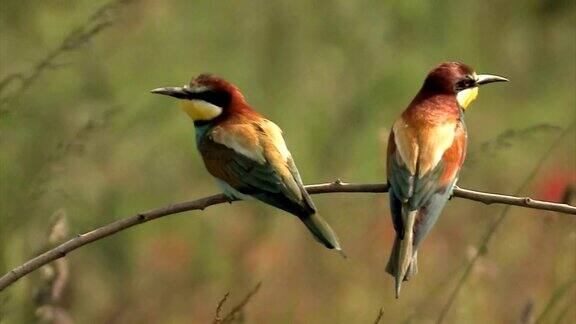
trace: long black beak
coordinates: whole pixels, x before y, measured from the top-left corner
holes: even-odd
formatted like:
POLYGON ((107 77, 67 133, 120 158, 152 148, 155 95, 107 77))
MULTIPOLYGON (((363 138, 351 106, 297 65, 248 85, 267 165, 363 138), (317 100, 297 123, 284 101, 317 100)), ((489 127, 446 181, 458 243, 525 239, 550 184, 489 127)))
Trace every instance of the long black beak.
POLYGON ((480 74, 482 75, 477 75, 476 84, 480 85, 497 82, 508 82, 510 81, 506 78, 500 76, 485 74, 480 74))
POLYGON ((157 88, 150 91, 151 93, 158 94, 166 95, 180 99, 184 99, 188 98, 190 94, 188 90, 186 88, 182 87, 164 87, 162 88, 157 88))

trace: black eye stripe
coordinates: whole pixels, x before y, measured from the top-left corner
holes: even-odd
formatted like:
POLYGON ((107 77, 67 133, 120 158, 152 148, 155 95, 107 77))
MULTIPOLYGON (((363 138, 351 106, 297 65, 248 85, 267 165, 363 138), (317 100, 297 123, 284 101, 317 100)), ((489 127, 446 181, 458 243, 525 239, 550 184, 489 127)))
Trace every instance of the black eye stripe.
POLYGON ((470 77, 466 77, 466 78, 461 80, 457 82, 455 87, 457 92, 465 89, 471 88, 476 86, 476 84, 475 80, 470 77))
POLYGON ((224 91, 207 90, 207 91, 198 92, 194 93, 190 93, 189 99, 195 99, 202 100, 217 106, 224 108, 228 106, 230 102, 231 98, 230 94, 224 91))

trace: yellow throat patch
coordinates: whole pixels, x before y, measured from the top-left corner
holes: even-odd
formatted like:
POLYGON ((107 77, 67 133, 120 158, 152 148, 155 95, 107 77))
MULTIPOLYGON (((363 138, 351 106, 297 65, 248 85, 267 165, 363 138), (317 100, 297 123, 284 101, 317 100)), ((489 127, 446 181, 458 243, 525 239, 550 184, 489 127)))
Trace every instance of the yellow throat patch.
POLYGON ((194 121, 200 120, 204 121, 208 121, 213 119, 219 116, 222 112, 222 108, 202 100, 182 100, 181 103, 181 109, 194 121))
POLYGON ((465 89, 457 93, 457 100, 459 104, 462 108, 464 110, 466 110, 471 103, 477 98, 478 94, 478 87, 475 87, 471 88, 465 89))

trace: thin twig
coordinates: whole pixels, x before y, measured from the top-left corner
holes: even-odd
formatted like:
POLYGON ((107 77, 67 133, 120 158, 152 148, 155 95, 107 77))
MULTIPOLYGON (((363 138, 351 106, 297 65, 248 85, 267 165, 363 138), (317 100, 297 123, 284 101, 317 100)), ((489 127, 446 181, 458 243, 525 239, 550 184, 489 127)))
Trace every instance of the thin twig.
MULTIPOLYGON (((487 252, 487 248, 491 240, 494 236, 497 230, 507 217, 509 211, 512 204, 507 204, 503 209, 496 220, 489 228, 479 243, 476 249, 477 252, 471 260, 466 264, 465 269, 456 286, 450 295, 449 299, 442 309, 436 323, 441 324, 445 319, 451 307, 457 298, 458 294, 469 277, 476 262, 487 252)), ((530 184, 554 149, 560 144, 565 136, 570 133, 576 124, 572 124, 564 130, 545 152, 535 166, 515 192, 515 196, 519 195, 530 184)), ((525 202, 529 205, 531 202, 530 198, 525 198, 525 202)))
POLYGON ((230 294, 231 293, 227 292, 217 305, 215 318, 213 322, 213 324, 216 324, 221 323, 222 319, 223 319, 221 315, 222 308, 223 306, 230 294))
MULTIPOLYGON (((35 295, 36 308, 35 313, 40 323, 52 323, 69 324, 74 323, 73 319, 66 309, 62 302, 65 289, 69 281, 70 275, 68 260, 64 258, 56 260, 53 264, 46 265, 40 269, 41 277, 41 281, 35 295)), ((68 234, 68 226, 65 210, 57 210, 54 215, 55 220, 47 239, 47 245, 53 246, 64 239, 68 234)))
POLYGON ((518 323, 521 324, 533 324, 534 322, 534 301, 531 297, 526 303, 521 312, 520 317, 518 323))
MULTIPOLYGON (((210 206, 232 201, 222 194, 218 194, 187 202, 173 204, 113 222, 76 237, 36 257, 13 269, 0 278, 0 291, 19 279, 43 265, 62 257, 78 248, 136 225, 150 221, 161 217, 186 211, 203 210, 210 206)), ((489 204, 501 204, 512 205, 535 209, 553 211, 576 215, 576 207, 565 204, 559 204, 537 200, 530 198, 517 197, 473 191, 460 188, 454 188, 453 196, 489 204)), ((336 193, 384 193, 388 191, 387 183, 365 184, 349 184, 338 180, 331 183, 318 184, 305 186, 306 190, 311 194, 336 193)))
MULTIPOLYGON (((243 312, 245 307, 252 298, 259 290, 261 286, 262 282, 259 282, 244 298, 240 303, 233 307, 227 315, 221 319, 217 321, 215 319, 214 323, 222 324, 231 323, 239 317, 243 312)), ((227 293, 222 301, 219 303, 218 307, 221 308, 228 295, 227 293)))
POLYGON ((55 62, 65 53, 76 50, 86 44, 96 35, 116 22, 118 18, 120 9, 133 0, 113 0, 106 3, 95 12, 80 26, 70 31, 56 48, 49 52, 32 67, 28 73, 17 73, 9 74, 0 81, 0 95, 13 82, 20 81, 9 94, 0 97, 0 117, 16 110, 10 107, 28 88, 34 84, 45 71, 61 67, 63 64, 55 62))
POLYGON ((378 312, 377 316, 374 322, 374 324, 379 324, 382 319, 384 314, 383 307, 381 307, 378 312))

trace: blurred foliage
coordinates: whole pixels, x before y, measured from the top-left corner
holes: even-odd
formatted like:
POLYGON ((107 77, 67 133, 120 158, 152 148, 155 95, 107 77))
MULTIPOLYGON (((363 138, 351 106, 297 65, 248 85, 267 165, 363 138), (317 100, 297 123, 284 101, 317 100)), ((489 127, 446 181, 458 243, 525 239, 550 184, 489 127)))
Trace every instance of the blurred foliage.
MULTIPOLYGON (((68 215, 70 235, 167 203, 205 196, 217 191, 194 148, 193 125, 172 101, 147 93, 152 88, 182 84, 201 72, 217 73, 241 87, 251 105, 281 126, 306 184, 341 179, 356 182, 384 181, 384 144, 391 124, 417 91, 427 71, 443 60, 459 60, 474 66, 479 72, 501 74, 513 82, 486 87, 467 115, 472 162, 465 166, 459 183, 462 187, 507 193, 518 187, 561 129, 576 120, 575 1, 454 1, 432 2, 400 1, 235 1, 135 0, 117 13, 119 20, 62 55, 11 103, 14 112, 0 117, 0 273, 24 261, 44 245, 53 214, 60 209, 68 215)), ((246 322, 344 323, 373 321, 381 306, 384 322, 435 320, 464 261, 477 253, 473 247, 502 207, 453 199, 420 252, 421 273, 405 287, 401 300, 393 299, 393 279, 383 271, 393 239, 386 195, 315 195, 317 205, 339 234, 349 258, 345 260, 316 244, 294 217, 254 202, 218 206, 199 213, 168 217, 97 242, 67 256, 70 277, 60 304, 77 322, 134 323, 205 323, 213 320, 216 305, 226 291, 247 291, 262 279, 264 286, 247 307, 246 322)), ((576 278, 576 231, 574 218, 515 207, 474 270, 447 319, 451 322, 512 322, 520 320, 528 299, 534 301, 535 314, 543 313, 557 288, 576 278)), ((30 71, 107 2, 103 1, 53 1, 0 0, 0 79, 30 71)), ((549 200, 560 200, 568 184, 576 182, 574 133, 552 154, 526 194, 549 200)), ((34 294, 42 278, 36 272, 0 294, 0 323, 34 322, 34 294)), ((573 298, 556 302, 564 319, 575 318, 574 285, 568 286, 573 291, 557 298, 573 298)), ((18 93, 18 79, 2 85, 2 96, 18 93)))

